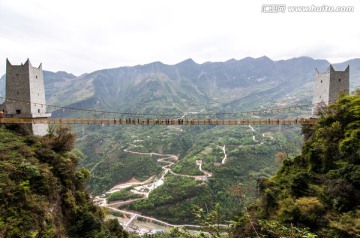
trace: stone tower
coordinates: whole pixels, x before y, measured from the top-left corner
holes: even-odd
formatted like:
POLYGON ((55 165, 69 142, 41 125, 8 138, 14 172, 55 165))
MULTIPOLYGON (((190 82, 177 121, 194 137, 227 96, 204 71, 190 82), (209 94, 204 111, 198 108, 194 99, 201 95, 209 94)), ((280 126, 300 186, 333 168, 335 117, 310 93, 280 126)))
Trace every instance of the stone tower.
POLYGON ((348 94, 349 92, 349 66, 343 71, 335 71, 331 64, 325 73, 319 73, 317 69, 315 75, 315 85, 313 98, 312 105, 313 103, 312 110, 312 115, 317 117, 318 112, 318 108, 320 104, 324 103, 326 105, 333 103, 339 98, 341 92, 348 94))
MULTIPOLYGON (((0 106, 0 110, 4 110, 5 117, 32 118, 46 118, 51 116, 51 114, 46 112, 46 105, 44 84, 42 68, 42 64, 37 68, 32 66, 28 58, 25 64, 17 65, 12 65, 7 58, 6 69, 6 100, 4 104, 0 106)), ((48 130, 48 124, 30 124, 30 129, 34 135, 45 135, 48 130)))

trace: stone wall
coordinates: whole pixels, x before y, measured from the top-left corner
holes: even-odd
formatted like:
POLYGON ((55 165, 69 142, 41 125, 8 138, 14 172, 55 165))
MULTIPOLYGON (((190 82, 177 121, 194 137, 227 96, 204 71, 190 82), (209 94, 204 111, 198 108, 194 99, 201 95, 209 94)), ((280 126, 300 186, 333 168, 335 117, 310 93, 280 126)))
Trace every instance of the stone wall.
POLYGON ((330 67, 326 72, 323 73, 319 73, 316 69, 315 78, 314 93, 312 101, 313 106, 312 107, 312 115, 317 115, 318 111, 318 104, 319 104, 323 103, 321 102, 328 103, 329 99, 330 80, 330 67))
MULTIPOLYGON (((52 115, 46 112, 46 106, 44 82, 43 78, 42 65, 37 68, 32 66, 28 58, 25 64, 17 65, 12 65, 7 59, 6 72, 6 100, 4 104, 0 105, 0 110, 5 110, 5 117, 34 118, 40 118, 49 117, 52 115)), ((48 124, 30 124, 29 126, 34 135, 39 135, 41 136, 47 134, 48 128, 48 124)))
POLYGON ((33 102, 31 105, 31 111, 32 117, 44 117, 43 113, 46 113, 46 107, 45 94, 43 75, 42 69, 42 65, 40 65, 39 68, 31 67, 29 69, 30 91, 30 98, 31 102, 33 102))
POLYGON ((348 66, 345 71, 336 71, 331 67, 332 73, 331 71, 330 78, 330 82, 329 101, 330 103, 334 102, 338 99, 340 95, 339 93, 342 92, 346 94, 349 94, 349 66, 348 66))
POLYGON ((50 115, 46 113, 46 105, 44 84, 42 68, 41 64, 38 68, 32 66, 28 59, 24 65, 11 65, 9 61, 7 61, 6 79, 6 98, 8 99, 5 105, 6 114, 9 116, 14 117, 32 118, 37 117, 49 117, 50 115))
POLYGON ((325 73, 321 73, 316 70, 315 76, 315 80, 314 93, 312 103, 313 104, 312 109, 312 115, 317 116, 319 104, 323 103, 327 105, 336 101, 339 97, 341 91, 348 95, 349 91, 349 65, 345 71, 335 71, 331 64, 325 73))
POLYGON ((5 103, 5 111, 6 115, 15 117, 20 116, 17 112, 18 109, 22 117, 30 117, 31 113, 30 107, 30 103, 29 104, 25 103, 20 103, 20 101, 26 102, 30 102, 30 89, 29 91, 30 86, 29 77, 29 61, 28 59, 24 65, 11 65, 7 59, 6 72, 6 97, 7 99, 5 103))
POLYGON ((48 133, 49 125, 47 124, 31 124, 31 130, 34 135, 44 136, 45 135, 48 133))

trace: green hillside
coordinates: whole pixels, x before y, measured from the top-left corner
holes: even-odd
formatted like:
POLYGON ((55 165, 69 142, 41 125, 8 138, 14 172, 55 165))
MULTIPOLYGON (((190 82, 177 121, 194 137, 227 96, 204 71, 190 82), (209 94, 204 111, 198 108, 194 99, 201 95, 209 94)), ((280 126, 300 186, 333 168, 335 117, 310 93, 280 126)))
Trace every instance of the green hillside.
MULTIPOLYGON (((129 209, 175 223, 196 222, 191 213, 192 207, 188 204, 193 204, 210 211, 218 202, 224 210, 222 221, 232 219, 243 206, 234 190, 239 184, 246 185, 246 200, 251 201, 257 194, 257 181, 275 174, 282 160, 288 156, 293 158, 300 154, 303 140, 300 126, 197 126, 150 126, 74 125, 73 130, 77 137, 76 148, 73 153, 80 158, 78 166, 86 168, 92 176, 87 182, 87 188, 93 196, 103 194, 116 185, 131 180, 145 181, 150 178, 159 179, 165 171, 163 166, 172 163, 170 172, 164 176, 164 184, 150 192, 148 199, 139 200, 121 208, 129 209), (169 154, 176 156, 178 160, 161 161, 162 156, 150 154, 169 154), (199 160, 203 169, 213 175, 203 180, 195 177, 205 175, 199 168, 199 160), (224 145, 226 149, 227 159, 222 163, 224 156, 224 145), (135 152, 144 154, 129 153, 129 150, 135 152)), ((78 108, 117 112, 106 114, 55 110, 52 117, 114 118, 125 117, 124 113, 133 113, 132 117, 136 119, 141 113, 175 115, 171 117, 204 118, 198 114, 212 114, 212 118, 230 118, 225 114, 242 111, 263 110, 311 103, 313 91, 313 75, 316 68, 323 73, 330 62, 304 57, 274 61, 265 56, 258 58, 247 58, 222 62, 207 62, 200 65, 189 59, 174 65, 168 65, 158 62, 130 67, 122 67, 95 71, 78 77, 64 72, 44 72, 47 103, 78 108)), ((243 119, 294 118, 310 117, 310 108, 270 113, 238 114, 243 119)), ((359 58, 333 65, 336 70, 344 70, 349 63, 351 72, 350 76, 351 88, 360 85, 360 77, 359 58)), ((4 75, 0 80, 0 94, 4 96, 4 75)))
POLYGON ((302 137, 297 136, 300 132, 300 126, 254 126, 255 133, 249 126, 180 126, 176 127, 154 126, 114 126, 108 125, 91 127, 83 126, 84 130, 77 128, 79 140, 78 146, 86 156, 80 161, 80 165, 88 169, 92 173, 92 178, 89 182, 90 189, 93 194, 99 194, 104 193, 112 187, 121 182, 126 182, 133 178, 143 181, 154 175, 160 177, 164 163, 156 162, 160 157, 134 154, 124 151, 128 149, 135 152, 148 153, 173 154, 179 156, 179 160, 171 167, 172 171, 179 174, 192 176, 203 175, 196 163, 197 160, 201 160, 203 169, 213 174, 206 182, 169 175, 165 176, 165 184, 150 193, 149 201, 138 201, 128 207, 133 210, 175 223, 187 222, 191 223, 195 222, 191 212, 192 208, 189 203, 203 207, 212 208, 216 203, 220 203, 226 210, 223 219, 231 219, 237 212, 237 208, 241 209, 241 204, 231 190, 233 186, 242 183, 251 185, 253 190, 249 191, 249 197, 253 196, 257 179, 272 176, 279 166, 275 161, 275 155, 279 152, 298 155, 302 137), (173 188, 180 189, 183 194, 183 199, 173 199, 176 193, 173 188), (224 154, 222 148, 225 144, 227 156, 226 162, 222 164, 224 154), (169 191, 170 196, 162 196, 165 191, 169 191), (192 189, 197 189, 196 194, 192 189), (156 201, 155 205, 152 201, 156 201))
POLYGON ((249 209, 255 229, 250 228, 247 216, 243 217, 237 231, 237 237, 243 237, 256 236, 255 230, 267 237, 277 237, 290 235, 291 230, 283 227, 307 228, 320 237, 360 237, 360 231, 360 132, 360 91, 358 90, 355 95, 342 97, 337 104, 323 110, 320 122, 317 126, 311 127, 306 126, 302 129, 306 139, 302 149, 302 154, 293 158, 284 160, 283 164, 275 176, 259 181, 260 200, 249 209))
MULTIPOLYGON (((104 215, 100 208, 95 206, 92 202, 84 187, 84 181, 89 177, 89 172, 84 169, 76 170, 78 158, 69 152, 73 148, 75 137, 67 128, 57 128, 52 135, 41 138, 25 135, 21 135, 9 130, 0 127, 0 237, 8 238, 13 237, 87 237, 127 237, 127 234, 123 232, 116 220, 104 221, 104 215)), ((13 128, 20 132, 19 128, 13 128)))
MULTIPOLYGON (((171 168, 174 173, 193 176, 202 174, 195 162, 201 159, 204 169, 214 174, 206 183, 197 181, 194 186, 201 185, 201 193, 191 193, 191 188, 186 199, 179 201, 166 196, 157 201, 155 209, 151 209, 153 204, 142 201, 138 201, 126 207, 137 211, 179 224, 184 221, 196 222, 187 216, 192 210, 187 201, 192 201, 197 205, 212 208, 215 203, 220 203, 226 210, 223 220, 232 218, 236 213, 232 207, 242 207, 230 190, 235 185, 241 183, 250 184, 254 188, 257 179, 272 176, 279 166, 274 160, 276 153, 287 153, 292 156, 299 154, 302 141, 300 126, 256 126, 254 131, 246 126, 221 127, 169 126, 164 127, 152 126, 91 126, 83 125, 73 127, 78 136, 77 146, 83 153, 83 158, 79 163, 91 172, 92 178, 89 182, 89 188, 92 194, 97 195, 104 193, 117 184, 134 179, 143 181, 153 176, 161 177, 163 163, 157 163, 157 157, 132 154, 124 150, 129 149, 139 152, 177 155, 180 159, 171 168), (225 164, 220 164, 224 155, 220 147, 225 146, 229 158, 225 164), (196 202, 199 195, 204 199, 196 202)), ((312 95, 313 77, 314 67, 322 71, 329 65, 327 61, 303 57, 282 61, 273 61, 266 57, 256 58, 248 58, 223 62, 198 64, 190 59, 175 65, 166 65, 159 62, 131 67, 122 67, 97 71, 80 77, 82 82, 91 82, 93 91, 82 100, 75 99, 70 106, 89 109, 123 112, 176 114, 178 116, 196 117, 197 113, 216 113, 217 118, 224 118, 224 113, 257 109, 310 103, 312 95)), ((295 118, 308 117, 309 109, 257 115, 241 115, 248 118, 295 118)), ((107 115, 56 111, 53 116, 70 117, 121 117, 120 113, 107 115)), ((184 179, 173 179, 166 175, 164 185, 150 193, 149 200, 154 199, 165 190, 177 183, 182 183, 184 179)), ((352 74, 352 82, 359 80, 352 74)), ((253 196, 254 192, 250 191, 248 196, 253 196)), ((356 65, 357 59, 350 64, 356 65)))

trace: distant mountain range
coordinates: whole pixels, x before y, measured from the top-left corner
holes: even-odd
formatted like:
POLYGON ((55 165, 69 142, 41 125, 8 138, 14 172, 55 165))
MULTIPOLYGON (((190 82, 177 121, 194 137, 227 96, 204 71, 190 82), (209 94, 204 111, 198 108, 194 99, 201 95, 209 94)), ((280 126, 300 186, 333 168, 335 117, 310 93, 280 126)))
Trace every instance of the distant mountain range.
MULTIPOLYGON (((241 184, 256 184, 256 179, 270 176, 276 171, 278 166, 273 159, 278 151, 294 156, 299 153, 302 139, 300 126, 184 126, 180 127, 168 126, 136 126, 74 125, 73 130, 77 135, 76 153, 80 158, 80 167, 86 167, 93 175, 88 183, 89 189, 93 195, 101 194, 117 184, 134 178, 143 181, 152 176, 161 177, 163 163, 155 156, 147 156, 128 153, 127 149, 148 153, 175 154, 179 159, 172 167, 173 171, 179 174, 190 175, 199 175, 197 161, 201 160, 203 169, 212 173, 213 177, 206 183, 168 174, 163 185, 159 189, 152 191, 148 200, 141 200, 131 205, 133 209, 147 215, 175 223, 194 222, 191 211, 191 205, 206 206, 206 209, 219 202, 224 210, 226 219, 231 219, 237 211, 234 207, 240 206, 238 197, 230 192, 233 186, 241 184), (226 144, 227 163, 223 164, 224 152, 226 144)), ((199 112, 218 113, 219 118, 222 112, 247 111, 257 109, 311 103, 315 68, 322 72, 330 66, 328 61, 303 57, 286 60, 274 61, 267 57, 253 58, 248 57, 241 60, 229 60, 225 62, 210 62, 199 64, 189 59, 174 65, 168 65, 158 62, 130 67, 122 67, 97 71, 77 77, 65 72, 44 72, 47 104, 118 112, 180 114, 199 112)), ((333 65, 336 70, 344 70, 349 64, 352 88, 360 85, 360 58, 333 65)), ((279 112, 269 116, 284 118, 308 117, 310 109, 279 112)), ((53 117, 81 116, 73 112, 54 111, 53 117)), ((0 79, 0 94, 4 95, 5 76, 0 79)), ((82 116, 93 118, 90 113, 82 116)), ((253 119, 259 115, 248 115, 253 119)))
MULTIPOLYGON (((195 63, 191 58, 174 65, 168 65, 158 62, 130 67, 123 67, 100 70, 77 77, 72 74, 61 72, 56 73, 44 71, 47 103, 67 106, 107 110, 122 112, 153 113, 179 113, 191 110, 222 111, 240 110, 259 107, 265 107, 277 102, 293 103, 310 102, 313 91, 313 76, 316 67, 320 71, 325 71, 329 65, 329 61, 302 57, 285 60, 274 61, 265 56, 258 58, 249 57, 239 60, 232 59, 225 62, 208 62, 201 64, 195 63)), ((336 70, 343 70, 350 64, 351 84, 352 88, 360 85, 360 59, 353 59, 348 61, 334 65, 336 70)), ((4 85, 5 77, 0 78, 0 95, 4 95, 4 85)))

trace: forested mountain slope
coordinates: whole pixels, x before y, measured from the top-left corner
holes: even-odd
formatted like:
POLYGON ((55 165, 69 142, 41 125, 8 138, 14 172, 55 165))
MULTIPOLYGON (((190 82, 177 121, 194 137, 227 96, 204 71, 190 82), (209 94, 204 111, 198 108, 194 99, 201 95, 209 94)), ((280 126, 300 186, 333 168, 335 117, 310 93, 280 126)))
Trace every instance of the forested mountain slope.
MULTIPOLYGON (((360 128, 360 93, 358 89, 355 95, 342 97, 335 105, 323 109, 319 125, 312 127, 304 126, 303 131, 306 139, 303 146, 301 155, 285 160, 276 175, 268 179, 264 179, 259 182, 260 200, 250 208, 251 218, 256 229, 267 237, 276 237, 290 235, 285 233, 286 229, 282 229, 282 224, 288 227, 308 228, 320 237, 358 237, 360 233, 360 128)), ((237 231, 237 237, 255 236, 254 230, 248 224, 249 220, 244 217, 237 231)))
MULTIPOLYGON (((78 158, 69 152, 73 147, 75 136, 66 128, 58 128, 52 134, 42 138, 17 133, 11 130, 0 128, 0 237, 8 238, 13 237, 98 237, 128 237, 116 220, 104 222, 104 215, 100 208, 95 206, 92 202, 84 187, 84 181, 89 177, 89 172, 84 169, 77 170, 78 158)), ((23 131, 16 127, 18 132, 23 131)))

